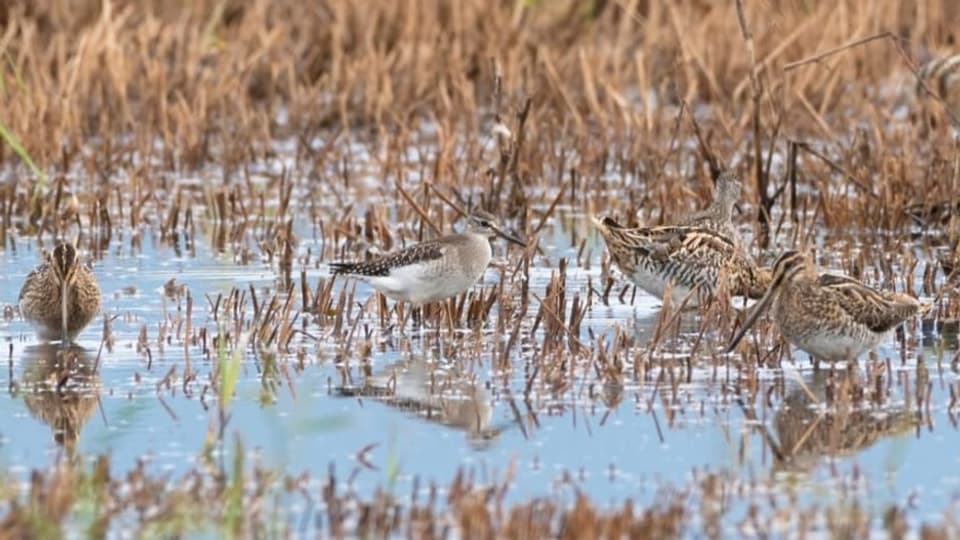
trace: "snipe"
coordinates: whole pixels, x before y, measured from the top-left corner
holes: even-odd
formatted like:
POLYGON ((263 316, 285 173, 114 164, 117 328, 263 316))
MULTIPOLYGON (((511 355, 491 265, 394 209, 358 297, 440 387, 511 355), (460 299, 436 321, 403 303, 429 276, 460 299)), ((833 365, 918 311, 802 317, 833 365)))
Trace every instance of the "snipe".
POLYGON ((52 249, 46 261, 27 274, 19 296, 19 306, 22 315, 35 329, 40 340, 59 340, 63 343, 69 343, 98 314, 101 306, 101 292, 93 273, 79 258, 75 247, 71 243, 61 242, 52 249))
MULTIPOLYGON (((922 65, 919 72, 920 80, 917 81, 916 90, 917 94, 921 99, 921 104, 927 121, 931 121, 940 116, 936 106, 931 107, 929 100, 925 100, 927 88, 941 99, 949 112, 947 116, 953 121, 958 123, 960 115, 960 54, 955 54, 934 58, 922 65)), ((960 129, 960 125, 954 124, 955 129, 960 129)))
POLYGON ((770 272, 758 267, 733 239, 708 227, 683 225, 628 228, 609 218, 600 219, 593 217, 594 222, 604 239, 613 261, 640 289, 659 298, 663 298, 669 282, 672 302, 678 303, 689 297, 686 307, 697 307, 701 298, 713 298, 720 290, 730 294, 758 298, 763 295, 770 281, 770 272))
POLYGON ((741 194, 742 188, 740 178, 731 171, 725 171, 720 173, 715 183, 713 199, 707 208, 693 213, 679 221, 678 225, 697 226, 709 229, 719 233, 739 243, 739 236, 733 223, 733 210, 741 194))
POLYGON ((835 361, 851 360, 876 346, 888 332, 927 307, 912 296, 901 293, 878 291, 850 277, 828 274, 817 275, 809 258, 800 252, 791 250, 783 253, 774 264, 772 282, 768 290, 753 308, 740 329, 730 342, 728 352, 734 349, 768 306, 772 305, 773 316, 781 333, 789 342, 820 360, 835 361))
MULTIPOLYGON (((676 220, 666 220, 668 225, 695 226, 710 229, 723 235, 739 243, 739 236, 733 222, 733 210, 742 192, 742 184, 739 177, 733 172, 729 170, 725 170, 718 175, 714 185, 713 198, 707 207, 676 220)), ((640 220, 641 210, 637 210, 637 216, 640 220)))

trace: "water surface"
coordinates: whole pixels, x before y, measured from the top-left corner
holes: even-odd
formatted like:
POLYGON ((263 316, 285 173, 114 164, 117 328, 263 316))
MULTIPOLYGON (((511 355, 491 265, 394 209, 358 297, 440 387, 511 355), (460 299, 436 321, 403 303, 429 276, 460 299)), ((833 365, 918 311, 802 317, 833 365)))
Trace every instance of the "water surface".
MULTIPOLYGON (((706 353, 721 347, 726 337, 710 329, 693 360, 686 353, 700 331, 698 319, 685 316, 681 334, 664 342, 639 379, 633 367, 659 324, 659 302, 642 293, 610 296, 607 306, 587 287, 602 288, 601 247, 583 216, 564 211, 541 234, 542 255, 535 257, 528 287, 541 298, 561 258, 567 259, 566 296, 594 297, 576 337, 590 348, 626 332, 632 345, 622 354, 622 377, 603 376, 584 354, 558 379, 540 375, 529 382, 541 352, 544 324, 530 334, 538 303, 532 301, 507 367, 496 362, 493 326, 452 334, 430 327, 412 332, 408 341, 380 326, 375 308, 363 315, 363 334, 348 351, 329 328, 318 328, 307 314, 298 319, 289 354, 278 354, 276 347, 243 349, 241 373, 226 430, 255 450, 262 463, 294 474, 307 470, 317 482, 330 468, 353 474, 350 485, 362 495, 388 483, 401 493, 432 482, 444 487, 462 466, 491 481, 514 469, 508 501, 525 501, 535 496, 586 494, 601 505, 630 499, 651 503, 664 486, 681 487, 716 472, 747 496, 734 500, 729 532, 748 509, 747 502, 774 494, 823 505, 858 493, 879 513, 890 503, 909 504, 912 519, 935 519, 960 492, 957 411, 949 411, 951 385, 956 387, 956 342, 911 323, 876 349, 876 364, 863 357, 855 380, 870 381, 869 366, 882 366, 882 398, 841 407, 826 404, 844 379, 825 370, 815 374, 807 356, 797 350, 777 367, 760 367, 747 382, 737 360, 706 353), (571 226, 589 241, 582 268, 570 240, 571 226), (917 406, 917 388, 931 395, 917 406)), ((160 242, 147 233, 136 249, 122 239, 114 240, 93 264, 104 294, 104 316, 110 319, 110 342, 101 344, 105 321, 100 317, 80 335, 72 358, 79 366, 64 384, 57 369, 58 347, 39 344, 19 314, 0 323, 0 335, 10 356, 1 405, 0 458, 12 473, 23 475, 70 455, 86 459, 108 452, 118 475, 143 458, 153 471, 183 473, 197 464, 219 420, 211 377, 217 353, 211 339, 231 324, 214 318, 212 306, 235 290, 254 291, 261 302, 282 290, 282 280, 271 264, 255 259, 243 265, 199 236, 189 249, 160 242), (185 338, 186 292, 191 298, 191 326, 206 328, 206 341, 185 338), (187 354, 196 377, 184 390, 182 380, 187 354)), ((1 251, 0 302, 14 306, 21 281, 42 255, 36 242, 17 237, 16 248, 1 251)), ((334 286, 356 288, 355 305, 372 306, 369 286, 340 281, 334 286)), ((476 290, 495 290, 502 273, 492 267, 476 290)), ((328 275, 322 263, 305 272, 311 288, 328 275)), ((298 250, 320 248, 307 229, 298 250)))

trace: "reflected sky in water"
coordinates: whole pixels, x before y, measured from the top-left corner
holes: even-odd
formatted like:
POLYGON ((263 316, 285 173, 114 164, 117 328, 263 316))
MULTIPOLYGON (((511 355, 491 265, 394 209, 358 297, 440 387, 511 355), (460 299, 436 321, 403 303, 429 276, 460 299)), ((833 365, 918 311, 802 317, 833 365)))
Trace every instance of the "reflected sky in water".
MULTIPOLYGON (((353 485, 360 492, 369 492, 386 481, 391 462, 399 466, 398 489, 402 494, 416 476, 445 486, 460 466, 473 467, 479 478, 501 476, 512 461, 517 473, 508 497, 516 501, 555 492, 572 493, 572 485, 603 503, 626 499, 652 500, 662 483, 683 487, 699 471, 722 472, 751 486, 755 480, 770 480, 775 488, 827 504, 842 491, 837 485, 858 470, 858 484, 842 486, 865 495, 880 509, 885 503, 910 501, 919 510, 916 517, 938 516, 946 502, 960 493, 960 433, 948 409, 950 386, 958 380, 948 365, 956 350, 946 350, 941 370, 934 360, 943 344, 952 342, 927 335, 921 352, 929 367, 930 416, 918 415, 914 403, 918 351, 909 350, 902 365, 899 347, 891 337, 877 351, 879 358, 890 358, 896 375, 883 407, 842 412, 812 405, 806 386, 819 403, 830 383, 814 377, 803 353, 784 369, 761 369, 754 403, 739 403, 728 382, 728 370, 696 366, 688 383, 656 383, 661 374, 658 366, 642 384, 628 374, 622 387, 604 385, 590 366, 577 366, 576 379, 569 388, 552 395, 536 384, 533 397, 524 401, 529 352, 518 353, 508 374, 491 371, 490 346, 485 346, 477 358, 442 359, 434 339, 413 340, 411 353, 375 341, 365 378, 358 357, 345 366, 334 363, 334 344, 304 340, 305 361, 301 372, 295 358, 280 358, 280 375, 272 393, 264 394, 261 375, 265 359, 245 355, 228 432, 239 432, 248 448, 257 449, 263 461, 293 474, 308 470, 316 479, 326 473, 331 462, 345 476, 356 469, 353 485)), ((179 308, 162 288, 172 278, 192 292, 194 325, 205 325, 212 334, 217 326, 208 317, 210 300, 233 289, 253 286, 261 298, 272 294, 278 278, 267 264, 235 265, 230 255, 215 255, 199 238, 192 258, 144 239, 142 252, 132 256, 118 239, 94 268, 104 290, 104 310, 111 317, 115 342, 98 355, 104 320, 99 318, 79 336, 79 361, 99 363, 99 376, 60 386, 64 374, 44 367, 54 352, 38 348, 31 331, 18 316, 0 323, 0 339, 9 353, 12 380, 2 369, 6 391, 0 399, 0 460, 11 472, 43 468, 66 451, 89 457, 110 451, 113 466, 120 473, 144 456, 155 471, 184 471, 195 464, 217 414, 212 391, 200 398, 213 366, 198 345, 190 345, 192 368, 199 373, 190 397, 183 395, 178 378, 173 390, 157 386, 174 366, 178 375, 183 371, 184 344, 176 328, 162 347, 155 342, 163 319, 179 308), (145 353, 137 352, 138 335, 145 326, 152 353, 149 370, 145 353)), ((541 295, 559 258, 568 257, 568 298, 575 290, 585 296, 587 283, 600 284, 600 246, 591 242, 589 268, 578 268, 568 234, 554 226, 540 238, 547 257, 531 272, 531 289, 541 295)), ((641 343, 654 332, 658 302, 639 292, 631 305, 612 297, 609 306, 595 301, 582 326, 582 341, 589 343, 588 332, 611 335, 612 324, 637 333, 641 343)), ((0 304, 14 305, 22 278, 38 261, 39 249, 32 242, 18 241, 16 250, 1 251, 0 304)), ((484 286, 493 287, 500 274, 491 268, 484 286)), ((324 270, 308 272, 312 288, 324 270)), ((579 217, 566 221, 587 230, 579 217)), ((363 284, 356 286, 360 296, 371 293, 363 284)), ((377 329, 377 319, 369 314, 368 325, 377 329)), ((674 368, 684 373, 685 362, 677 361, 674 368)), ((709 339, 719 347, 721 335, 709 339)))

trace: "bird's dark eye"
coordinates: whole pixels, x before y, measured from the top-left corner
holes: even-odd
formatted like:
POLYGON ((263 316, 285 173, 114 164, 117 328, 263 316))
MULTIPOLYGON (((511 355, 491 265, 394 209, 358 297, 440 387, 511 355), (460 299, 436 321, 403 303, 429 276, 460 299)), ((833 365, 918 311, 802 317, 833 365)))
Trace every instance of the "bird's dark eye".
POLYGON ((480 224, 483 227, 490 227, 491 225, 490 221, 482 220, 481 219, 480 224))

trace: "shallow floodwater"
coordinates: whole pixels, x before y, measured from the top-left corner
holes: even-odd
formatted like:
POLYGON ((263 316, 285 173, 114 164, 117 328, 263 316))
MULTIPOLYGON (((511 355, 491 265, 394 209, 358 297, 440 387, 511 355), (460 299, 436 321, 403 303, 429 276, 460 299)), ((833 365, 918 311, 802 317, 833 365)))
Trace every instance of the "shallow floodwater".
MULTIPOLYGON (((666 375, 659 366, 640 382, 626 375, 621 385, 604 383, 590 366, 574 368, 571 384, 550 393, 539 383, 525 400, 529 348, 515 347, 511 371, 494 370, 488 334, 466 334, 458 350, 471 349, 469 358, 446 356, 442 340, 413 332, 409 346, 375 336, 369 362, 336 356, 324 333, 308 322, 304 329, 319 339, 295 338, 290 349, 302 348, 303 357, 280 356, 276 378, 265 378, 263 355, 246 352, 226 433, 236 433, 264 464, 294 474, 307 470, 315 480, 327 473, 331 463, 362 494, 390 482, 400 494, 432 482, 445 487, 463 465, 479 478, 500 479, 513 466, 514 480, 506 498, 518 501, 549 494, 585 492, 598 504, 653 500, 662 488, 684 487, 707 472, 719 473, 759 502, 772 491, 828 506, 855 492, 880 511, 891 502, 910 504, 911 519, 938 518, 948 501, 960 498, 960 435, 956 410, 947 410, 959 376, 949 368, 955 345, 938 334, 919 335, 921 324, 908 324, 902 343, 893 335, 875 352, 881 360, 889 359, 894 378, 885 377, 888 395, 879 406, 860 405, 843 412, 820 405, 831 384, 828 373, 815 374, 805 355, 797 352, 780 368, 760 368, 755 401, 741 402, 734 388, 735 367, 688 366, 680 353, 675 366, 680 382, 656 382, 666 375), (918 357, 927 369, 929 398, 917 406, 918 357), (360 384, 365 366, 371 372, 366 387, 360 384), (386 399, 377 394, 384 388, 392 390, 386 399), (342 387, 347 373, 353 383, 342 387)), ((215 394, 202 390, 214 366, 200 343, 183 344, 182 329, 171 326, 183 304, 167 295, 164 287, 171 279, 191 292, 193 324, 217 329, 210 310, 216 295, 253 288, 262 299, 274 293, 279 278, 266 263, 239 265, 198 238, 189 257, 146 236, 135 254, 127 241, 116 239, 93 266, 104 293, 104 315, 111 318, 112 344, 101 347, 103 316, 78 337, 81 361, 98 367, 97 376, 61 382, 46 367, 56 355, 56 346, 40 345, 18 313, 0 322, 0 339, 9 360, 0 401, 0 462, 14 474, 45 468, 69 451, 86 459, 108 452, 119 474, 143 457, 154 471, 185 472, 197 463, 218 415, 215 394), (187 350, 197 378, 186 395, 180 386, 187 350), (145 327, 149 356, 137 345, 145 327), (173 368, 177 383, 163 384, 173 368)), ((659 302, 639 292, 623 302, 613 293, 607 306, 595 300, 582 324, 579 338, 589 345, 590 333, 612 335, 614 324, 647 340, 657 325, 659 302)), ((587 296, 587 282, 599 285, 601 245, 592 237, 589 268, 579 268, 566 232, 548 226, 540 238, 546 256, 536 258, 529 287, 541 296, 560 257, 568 258, 567 291, 587 296)), ((15 239, 15 248, 1 251, 0 304, 14 306, 23 277, 39 261, 40 249, 31 239, 15 239)), ((323 265, 307 273, 311 287, 327 273, 323 265)), ((574 215, 566 220, 587 234, 586 219, 574 215)), ((482 286, 494 287, 501 273, 489 270, 482 286)), ((372 290, 359 283, 356 300, 363 303, 372 290)), ((369 328, 380 331, 377 316, 367 314, 369 328)), ((725 336, 712 336, 711 342, 719 347, 725 336)))

